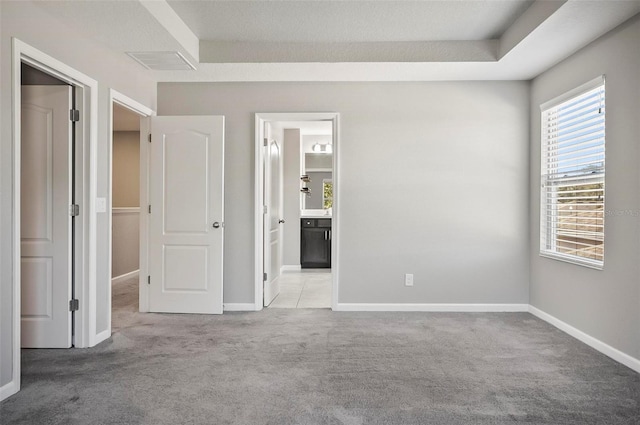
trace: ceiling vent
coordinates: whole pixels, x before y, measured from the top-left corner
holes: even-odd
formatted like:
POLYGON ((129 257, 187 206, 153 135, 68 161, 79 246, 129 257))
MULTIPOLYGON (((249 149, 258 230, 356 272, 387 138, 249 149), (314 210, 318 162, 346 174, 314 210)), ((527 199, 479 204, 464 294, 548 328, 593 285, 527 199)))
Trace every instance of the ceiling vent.
POLYGON ((166 51, 164 52, 127 52, 128 55, 146 68, 152 70, 167 71, 190 70, 195 70, 196 68, 180 53, 176 51, 166 51))

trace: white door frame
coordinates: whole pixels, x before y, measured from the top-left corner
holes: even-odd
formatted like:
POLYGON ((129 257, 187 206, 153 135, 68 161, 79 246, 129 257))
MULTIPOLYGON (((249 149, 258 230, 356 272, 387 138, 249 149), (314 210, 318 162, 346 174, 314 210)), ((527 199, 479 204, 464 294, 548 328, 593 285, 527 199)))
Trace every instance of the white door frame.
POLYGON ((108 155, 108 167, 109 171, 108 184, 108 190, 109 196, 107 202, 109 247, 108 252, 108 280, 109 284, 108 293, 108 326, 105 339, 111 336, 112 306, 112 245, 113 241, 112 228, 113 204, 113 106, 116 104, 125 108, 140 116, 140 166, 139 239, 139 312, 149 312, 149 291, 145 280, 148 273, 148 226, 149 218, 146 212, 149 198, 148 182, 149 162, 149 154, 148 143, 144 143, 151 131, 150 126, 150 117, 156 115, 155 111, 127 96, 111 88, 109 94, 108 155))
POLYGON ((264 163, 263 136, 265 122, 288 121, 331 121, 333 125, 332 137, 333 141, 333 183, 332 236, 332 293, 331 308, 337 311, 338 303, 339 273, 339 239, 340 235, 339 226, 339 166, 340 114, 332 111, 327 113, 255 113, 255 177, 254 190, 255 194, 254 201, 254 241, 255 251, 254 255, 255 287, 254 309, 258 311, 263 309, 264 294, 263 267, 264 248, 263 243, 264 223, 263 219, 264 163))
POLYGON ((77 151, 76 165, 77 174, 75 191, 81 214, 76 218, 76 256, 74 265, 76 276, 76 297, 80 302, 80 308, 75 315, 75 331, 74 342, 76 347, 90 347, 99 342, 96 333, 96 221, 95 202, 97 183, 97 154, 98 90, 97 81, 16 38, 12 38, 12 136, 13 165, 11 173, 13 183, 12 192, 12 228, 11 239, 13 255, 12 261, 13 299, 12 314, 13 350, 12 381, 3 387, 0 400, 20 391, 21 355, 21 344, 20 340, 21 326, 21 262, 20 231, 21 119, 21 63, 25 63, 49 74, 79 89, 83 96, 77 100, 82 113, 81 122, 81 131, 76 131, 77 151))

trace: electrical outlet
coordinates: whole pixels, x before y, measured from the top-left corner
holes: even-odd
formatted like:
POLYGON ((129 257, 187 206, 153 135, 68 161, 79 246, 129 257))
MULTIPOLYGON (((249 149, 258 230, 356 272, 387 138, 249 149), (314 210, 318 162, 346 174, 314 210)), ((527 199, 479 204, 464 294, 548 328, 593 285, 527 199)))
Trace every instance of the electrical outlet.
POLYGON ((412 274, 405 274, 405 286, 411 287, 414 283, 414 275, 412 274))

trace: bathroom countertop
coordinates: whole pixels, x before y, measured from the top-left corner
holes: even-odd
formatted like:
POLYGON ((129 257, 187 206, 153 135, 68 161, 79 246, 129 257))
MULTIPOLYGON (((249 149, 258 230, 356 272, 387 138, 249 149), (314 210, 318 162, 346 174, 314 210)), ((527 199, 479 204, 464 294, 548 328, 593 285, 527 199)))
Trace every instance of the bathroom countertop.
POLYGON ((301 214, 300 218, 304 219, 305 218, 316 218, 314 219, 323 218, 332 218, 332 215, 330 214, 314 213, 309 213, 305 214, 301 214))

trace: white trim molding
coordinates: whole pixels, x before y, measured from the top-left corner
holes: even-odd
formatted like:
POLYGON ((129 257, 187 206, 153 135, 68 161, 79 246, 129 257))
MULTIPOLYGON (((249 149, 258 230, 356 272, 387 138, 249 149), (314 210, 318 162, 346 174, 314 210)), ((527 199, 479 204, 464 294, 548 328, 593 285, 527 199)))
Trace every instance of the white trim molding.
POLYGON ((19 391, 19 387, 18 384, 15 379, 14 379, 9 382, 0 388, 0 401, 4 400, 9 397, 15 394, 19 391))
POLYGON ((281 272, 300 271, 301 271, 301 265, 282 265, 281 268, 281 272))
POLYGON ((256 307, 255 303, 223 303, 223 311, 227 312, 252 311, 256 311, 256 307))
POLYGON ((111 334, 111 330, 109 329, 108 329, 96 334, 95 339, 95 344, 93 345, 96 345, 110 338, 111 334))
POLYGON ((119 284, 128 280, 132 278, 140 276, 139 275, 139 270, 135 270, 118 276, 111 279, 112 285, 119 284))
POLYGON ((548 323, 605 355, 639 373, 640 373, 640 359, 637 359, 595 338, 557 318, 529 304, 529 312, 533 315, 548 323))
POLYGON ((334 311, 369 311, 392 312, 529 312, 529 304, 461 304, 439 303, 338 303, 334 311))
POLYGON ((115 102, 119 105, 139 115, 144 116, 151 116, 155 115, 155 111, 139 102, 113 89, 110 89, 110 99, 111 103, 115 102))

